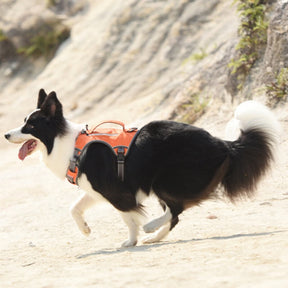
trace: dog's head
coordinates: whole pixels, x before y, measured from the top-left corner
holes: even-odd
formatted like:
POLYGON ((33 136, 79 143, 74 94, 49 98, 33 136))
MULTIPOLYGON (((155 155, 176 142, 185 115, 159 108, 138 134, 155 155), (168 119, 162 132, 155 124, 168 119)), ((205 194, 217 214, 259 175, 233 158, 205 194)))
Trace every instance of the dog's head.
POLYGON ((56 92, 51 92, 48 96, 43 88, 41 89, 38 96, 37 109, 35 110, 26 117, 23 125, 15 129, 8 131, 5 135, 6 139, 13 143, 24 143, 19 151, 18 157, 22 160, 24 160, 26 156, 36 151, 39 146, 45 147, 48 155, 51 153, 54 143, 54 139, 58 136, 64 135, 66 130, 66 122, 63 116, 62 106, 57 97, 56 92))

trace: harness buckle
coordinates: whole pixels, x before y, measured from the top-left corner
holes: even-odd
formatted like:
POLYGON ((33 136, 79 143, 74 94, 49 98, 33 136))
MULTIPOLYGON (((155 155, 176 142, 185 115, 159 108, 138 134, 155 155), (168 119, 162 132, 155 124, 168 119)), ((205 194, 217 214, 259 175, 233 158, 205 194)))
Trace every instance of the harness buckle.
POLYGON ((74 179, 72 176, 68 175, 66 175, 67 180, 72 184, 75 184, 74 179))
POLYGON ((75 148, 74 151, 72 158, 71 160, 70 158, 69 166, 69 170, 74 173, 76 169, 76 168, 78 165, 78 161, 81 150, 77 148, 75 148))

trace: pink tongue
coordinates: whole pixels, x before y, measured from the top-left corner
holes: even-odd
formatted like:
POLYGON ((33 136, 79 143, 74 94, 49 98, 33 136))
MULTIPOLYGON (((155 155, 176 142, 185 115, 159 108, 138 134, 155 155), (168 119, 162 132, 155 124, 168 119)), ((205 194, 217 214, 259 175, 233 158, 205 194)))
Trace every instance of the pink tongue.
POLYGON ((29 151, 29 147, 30 143, 34 141, 35 140, 29 140, 25 142, 20 149, 18 154, 18 158, 21 160, 24 160, 26 156, 27 156, 29 151))

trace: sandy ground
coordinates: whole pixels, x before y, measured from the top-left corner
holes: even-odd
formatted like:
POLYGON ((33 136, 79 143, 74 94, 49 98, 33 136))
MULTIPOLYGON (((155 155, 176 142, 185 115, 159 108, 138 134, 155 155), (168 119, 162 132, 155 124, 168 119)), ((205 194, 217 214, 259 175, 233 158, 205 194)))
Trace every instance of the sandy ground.
MULTIPOLYGON (((79 232, 69 213, 69 206, 82 193, 75 187, 57 179, 33 156, 22 162, 17 158, 18 146, 6 144, 1 140, 1 150, 0 174, 2 184, 0 196, 0 287, 27 287, 31 288, 76 287, 189 287, 288 287, 288 203, 287 170, 288 161, 287 152, 287 126, 285 117, 281 119, 284 126, 284 137, 281 141, 282 150, 277 164, 261 184, 255 198, 234 205, 226 201, 209 201, 182 214, 180 223, 163 241, 153 245, 143 245, 139 243, 137 247, 122 249, 118 247, 126 239, 127 230, 118 213, 107 204, 100 204, 87 212, 87 219, 93 233, 87 239, 79 232)), ((159 212, 152 198, 151 203, 151 217, 159 212)), ((222 123, 212 128, 216 134, 225 127, 222 123)))

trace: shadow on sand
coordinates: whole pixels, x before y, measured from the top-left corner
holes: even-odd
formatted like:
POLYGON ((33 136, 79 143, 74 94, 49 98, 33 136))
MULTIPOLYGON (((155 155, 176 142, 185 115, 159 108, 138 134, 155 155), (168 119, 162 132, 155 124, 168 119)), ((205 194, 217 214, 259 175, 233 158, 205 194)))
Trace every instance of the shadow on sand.
POLYGON ((255 237, 266 236, 275 234, 280 233, 287 232, 287 230, 281 230, 279 231, 261 232, 257 233, 237 234, 226 236, 218 236, 206 238, 195 238, 188 240, 179 240, 171 242, 166 241, 168 242, 163 241, 158 243, 152 244, 141 245, 132 247, 124 248, 120 248, 101 249, 101 250, 85 254, 77 255, 76 258, 78 259, 82 259, 94 256, 107 254, 108 255, 118 254, 129 251, 130 252, 148 252, 153 249, 159 247, 178 244, 192 243, 194 242, 212 240, 226 240, 245 237, 255 237))

